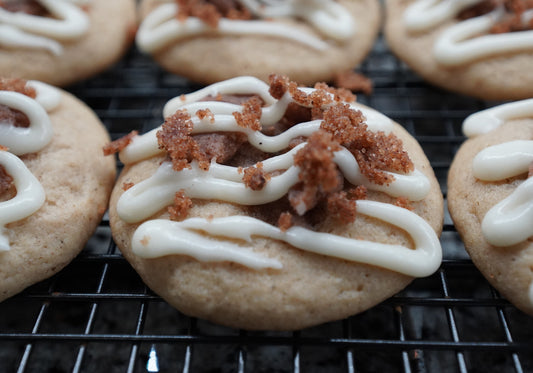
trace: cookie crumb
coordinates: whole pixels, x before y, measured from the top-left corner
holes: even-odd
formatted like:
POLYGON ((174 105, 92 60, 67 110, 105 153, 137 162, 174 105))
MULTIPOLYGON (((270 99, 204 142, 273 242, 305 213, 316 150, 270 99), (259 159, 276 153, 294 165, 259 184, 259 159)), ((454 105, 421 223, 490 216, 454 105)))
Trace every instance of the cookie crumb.
POLYGON ((261 126, 260 119, 262 115, 262 101, 257 96, 253 96, 242 104, 243 107, 242 112, 234 112, 233 115, 237 123, 240 127, 247 128, 251 129, 255 131, 261 131, 261 126))
POLYGON ((262 190, 270 178, 269 175, 265 174, 263 170, 263 164, 260 162, 253 167, 249 167, 244 169, 244 173, 243 180, 245 186, 255 191, 262 190))
POLYGON ((284 212, 280 214, 278 221, 278 226, 283 233, 293 226, 293 217, 291 213, 289 212, 284 212))
POLYGON ((103 152, 105 156, 111 155, 119 152, 129 145, 132 141, 134 137, 138 135, 138 131, 131 131, 130 133, 120 138, 109 143, 103 147, 103 152))
POLYGON ((176 221, 180 221, 186 218, 190 209, 192 206, 192 201, 187 195, 186 197, 185 191, 182 189, 175 193, 174 200, 174 204, 168 207, 168 212, 170 216, 170 220, 176 221))

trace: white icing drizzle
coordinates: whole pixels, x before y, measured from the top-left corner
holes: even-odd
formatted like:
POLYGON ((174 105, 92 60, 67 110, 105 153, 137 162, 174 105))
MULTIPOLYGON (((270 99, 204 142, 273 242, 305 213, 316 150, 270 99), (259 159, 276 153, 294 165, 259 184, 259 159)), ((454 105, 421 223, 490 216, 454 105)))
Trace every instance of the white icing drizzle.
POLYGON ((41 49, 47 50, 56 55, 61 55, 63 48, 61 42, 73 40, 77 39, 84 35, 89 29, 89 18, 79 6, 89 3, 90 0, 36 0, 54 17, 43 17, 27 14, 20 12, 10 12, 0 7, 0 46, 9 47, 17 47, 41 49))
MULTIPOLYGON (((289 104, 294 101, 288 92, 279 100, 273 99, 268 92, 269 85, 255 77, 238 77, 214 84, 193 93, 171 99, 165 106, 162 113, 166 118, 179 109, 184 109, 193 115, 192 119, 194 126, 193 133, 209 132, 214 130, 221 131, 241 132, 246 134, 251 142, 260 149, 264 151, 273 151, 280 150, 287 146, 289 140, 298 133, 303 135, 312 133, 319 126, 319 122, 302 123, 292 128, 288 134, 282 134, 278 136, 270 137, 255 131, 244 129, 238 125, 232 113, 238 111, 242 111, 242 106, 223 102, 211 102, 207 105, 203 102, 195 101, 210 95, 215 97, 219 94, 258 94, 265 102, 266 106, 262 108, 260 123, 264 129, 277 123, 283 116, 289 104), (194 115, 197 111, 207 107, 217 117, 216 124, 211 123, 208 117, 202 120, 194 115)), ((164 152, 158 146, 156 134, 160 127, 158 127, 141 136, 134 137, 132 143, 120 152, 120 160, 125 164, 130 164, 164 152)), ((356 107, 357 110, 361 110, 367 119, 367 125, 370 130, 388 133, 392 128, 391 120, 378 112, 361 107, 356 107)), ((298 88, 308 95, 313 90, 304 88, 298 88)))
MULTIPOLYGON (((507 197, 491 208, 484 217, 482 223, 482 232, 487 242, 495 246, 510 246, 524 241, 533 235, 533 178, 528 178, 523 182, 507 197)), ((472 165, 473 175, 477 178, 484 181, 497 181, 527 173, 533 160, 533 140, 514 140, 487 147, 478 153, 474 158, 472 165)), ((533 99, 529 99, 505 104, 481 111, 470 116, 463 122, 463 132, 470 137, 474 137, 492 130, 500 126, 509 120, 533 117, 533 99)))
POLYGON ((507 121, 529 117, 533 117, 533 98, 524 100, 508 103, 497 106, 477 112, 467 117, 463 123, 463 133, 468 137, 474 137, 484 133, 490 132, 503 124, 507 121))
POLYGON ((45 193, 40 183, 17 156, 6 151, 0 151, 0 164, 13 179, 17 194, 11 199, 0 203, 0 251, 8 251, 10 248, 6 225, 25 218, 37 211, 43 204, 45 200, 45 193))
MULTIPOLYGON (((434 56, 438 63, 447 66, 458 66, 479 59, 507 53, 515 53, 533 50, 533 30, 496 34, 487 34, 491 27, 497 23, 505 14, 504 5, 499 5, 495 10, 487 14, 459 22, 444 30, 435 43, 433 51, 434 56)), ((480 2, 481 0, 419 0, 409 6, 404 14, 404 20, 406 27, 409 31, 424 31, 437 26, 443 22, 454 18, 460 11, 480 2)), ((527 10, 522 17, 522 21, 527 24, 533 17, 533 10, 527 10)))
POLYGON ((182 21, 177 20, 175 16, 179 5, 172 3, 161 4, 144 19, 139 28, 136 39, 136 43, 140 49, 148 53, 153 53, 178 40, 207 33, 213 33, 231 35, 248 35, 252 34, 270 36, 288 39, 318 50, 328 49, 328 43, 320 38, 311 34, 285 24, 271 20, 270 18, 291 17, 298 17, 305 20, 321 33, 327 37, 340 41, 346 40, 355 33, 355 24, 353 19, 341 5, 329 0, 291 0, 273 5, 260 4, 254 0, 244 0, 243 4, 248 7, 253 14, 260 18, 269 18, 268 20, 232 20, 221 17, 215 30, 196 17, 190 17, 182 21))
POLYGON ((483 219, 482 224, 482 231, 485 238, 489 243, 495 246, 510 246, 524 241, 533 235, 533 178, 528 178, 522 183, 506 198, 501 201, 489 210, 483 219))
MULTIPOLYGON (((495 246, 510 246, 524 241, 533 234, 533 178, 529 178, 523 182, 507 197, 491 208, 484 217, 482 223, 482 231, 486 241, 495 246)), ((497 181, 527 173, 529 166, 533 160, 533 141, 527 140, 516 140, 487 147, 475 156, 473 163, 473 172, 475 177, 485 181, 497 181)))
MULTIPOLYGON (((229 260, 254 268, 280 268, 281 264, 275 259, 267 258, 233 242, 207 237, 197 232, 202 231, 212 236, 221 236, 248 241, 253 234, 282 240, 296 247, 317 253, 376 265, 413 276, 425 276, 436 270, 441 260, 440 244, 434 231, 422 218, 408 210, 384 203, 369 201, 357 201, 357 212, 395 225, 410 234, 415 244, 415 250, 405 247, 366 242, 313 231, 295 226, 285 232, 258 220, 243 216, 205 220, 193 218, 179 223, 164 220, 146 221, 137 228, 133 238, 132 248, 136 254, 145 257, 156 257, 174 254, 190 255, 201 261, 229 260)), ((304 147, 305 142, 283 154, 262 161, 264 172, 280 172, 269 180, 263 189, 255 191, 245 186, 242 172, 236 167, 218 164, 213 160, 208 171, 200 169, 196 161, 191 162, 191 167, 175 172, 170 162, 163 162, 153 175, 129 188, 116 203, 119 217, 129 223, 141 222, 172 203, 175 193, 183 189, 188 197, 220 200, 245 205, 256 205, 275 201, 286 195, 290 188, 297 183, 300 170, 294 163, 294 154, 304 147)), ((286 148, 290 140, 296 137, 309 135, 319 129, 320 121, 299 123, 278 136, 269 137, 255 131, 238 126, 232 113, 243 108, 239 105, 213 101, 195 102, 209 95, 228 94, 259 94, 266 102, 261 120, 263 127, 273 125, 282 118, 292 98, 287 91, 279 101, 268 95, 268 85, 256 78, 242 77, 214 84, 197 92, 171 100, 165 105, 164 114, 168 115, 180 108, 194 115, 198 109, 209 109, 216 120, 193 118, 193 133, 228 131, 245 133, 252 145, 261 150, 274 153, 286 148)), ((347 180, 354 185, 364 185, 371 189, 381 191, 393 196, 405 196, 412 200, 422 200, 430 190, 429 180, 417 170, 407 175, 393 174, 395 180, 388 185, 377 185, 366 179, 360 172, 358 163, 349 151, 343 148, 334 154, 334 161, 347 180)), ((157 140, 153 143, 157 129, 143 136, 139 136, 120 153, 121 160, 130 164, 158 153, 157 140)), ((370 110, 365 110, 369 129, 390 131, 393 125, 389 118, 370 110)), ((306 210, 297 208, 297 213, 303 214, 306 210)), ((308 95, 311 89, 301 89, 308 95)))
POLYGON ((47 112, 52 110, 59 105, 61 98, 59 90, 47 84, 35 81, 29 81, 27 84, 36 90, 36 96, 35 100, 18 92, 4 91, 0 91, 0 104, 20 111, 28 117, 30 123, 29 127, 17 127, 0 123, 0 145, 8 147, 10 152, 19 155, 36 152, 40 150, 50 142, 53 132, 49 117, 47 112))
POLYGON ((229 260, 254 268, 281 268, 282 264, 276 260, 254 253, 252 249, 232 241, 221 240, 219 236, 251 243, 253 236, 268 237, 282 241, 302 250, 319 254, 377 266, 415 277, 428 276, 440 266, 441 257, 440 243, 431 227, 420 217, 407 210, 390 204, 362 200, 357 202, 358 213, 379 219, 403 229, 412 236, 415 246, 414 250, 398 245, 386 244, 348 238, 321 232, 314 232, 301 227, 292 227, 284 232, 278 228, 251 217, 237 216, 211 219, 191 218, 181 222, 174 222, 167 220, 150 220, 140 225, 133 236, 132 249, 140 257, 151 258, 179 253, 192 256, 199 260, 207 261, 218 260, 229 260), (204 232, 217 239, 206 237, 199 232, 204 232))

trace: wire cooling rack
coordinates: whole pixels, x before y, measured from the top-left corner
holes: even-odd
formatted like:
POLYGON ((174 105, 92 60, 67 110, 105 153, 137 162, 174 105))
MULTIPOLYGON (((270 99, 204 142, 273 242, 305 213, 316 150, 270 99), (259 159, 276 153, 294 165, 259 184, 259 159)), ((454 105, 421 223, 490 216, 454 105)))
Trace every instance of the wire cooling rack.
MULTIPOLYGON (((492 289, 471 263, 447 214, 441 240, 444 252, 444 261, 440 269, 430 277, 416 280, 400 294, 365 312, 347 319, 296 332, 249 332, 222 327, 182 315, 150 291, 121 256, 111 238, 108 220, 104 219, 82 253, 63 271, 49 279, 0 304, 0 372, 351 372, 533 372, 533 319, 518 311, 492 289)), ((419 140, 434 168, 445 196, 446 176, 452 157, 464 139, 460 131, 462 120, 469 114, 494 104, 441 91, 426 84, 394 57, 381 37, 359 70, 373 80, 375 88, 371 96, 359 95, 359 101, 377 109, 402 124, 419 140)), ((115 139, 135 129, 144 132, 160 124, 162 107, 169 98, 200 88, 181 78, 165 73, 148 58, 133 49, 115 67, 97 77, 68 89, 95 110, 115 139)))

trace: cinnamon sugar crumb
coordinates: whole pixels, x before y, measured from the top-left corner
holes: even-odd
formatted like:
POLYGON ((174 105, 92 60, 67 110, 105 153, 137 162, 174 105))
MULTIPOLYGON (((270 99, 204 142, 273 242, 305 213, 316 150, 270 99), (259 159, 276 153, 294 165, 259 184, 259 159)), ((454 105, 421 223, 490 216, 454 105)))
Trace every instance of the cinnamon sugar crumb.
POLYGON ((337 87, 346 89, 355 92, 361 92, 367 95, 371 95, 373 91, 373 84, 370 78, 363 75, 352 70, 349 70, 344 72, 338 73, 334 78, 334 85, 337 87))
POLYGON ((261 126, 260 119, 262 115, 262 109, 261 111, 262 101, 258 96, 253 96, 245 102, 244 101, 242 112, 234 112, 233 115, 235 118, 237 123, 240 127, 247 128, 251 129, 255 131, 261 131, 261 126))
POLYGON ((0 151, 7 151, 9 148, 5 146, 1 145, 0 146, 0 151))
POLYGON ((270 179, 270 176, 264 173, 263 169, 263 165, 260 161, 255 167, 249 167, 244 169, 243 181, 245 184, 245 186, 255 191, 263 189, 266 184, 270 179))
POLYGON ((134 184, 133 182, 124 182, 122 186, 122 188, 125 192, 126 191, 135 185, 134 184))
POLYGON ((188 212, 192 206, 192 200, 186 196, 185 191, 182 189, 175 193, 174 202, 172 206, 168 207, 168 211, 170 216, 170 220, 176 221, 180 221, 186 218, 188 214, 188 212))
POLYGON ((129 145, 132 141, 134 137, 138 135, 138 131, 131 131, 130 133, 120 138, 109 143, 103 147, 103 152, 105 156, 111 155, 119 152, 129 145))
POLYGON ((196 112, 196 116, 201 120, 206 119, 204 118, 209 118, 210 123, 214 123, 215 119, 214 114, 208 109, 201 109, 196 112))
POLYGON ((367 198, 367 187, 363 186, 364 185, 360 185, 354 188, 353 188, 348 191, 348 196, 350 199, 357 200, 363 200, 367 198))
POLYGON ((0 91, 8 91, 20 93, 25 95, 31 98, 36 98, 36 90, 33 88, 27 85, 27 81, 22 79, 14 78, 0 78, 0 91))
POLYGON ((22 112, 4 105, 0 104, 0 123, 10 125, 15 127, 28 128, 30 124, 29 118, 22 112))
POLYGON ((329 195, 327 199, 327 205, 328 213, 339 221, 344 224, 352 223, 356 217, 356 201, 348 197, 348 195, 345 191, 341 191, 329 195))
POLYGON ((186 110, 178 110, 173 115, 166 118, 164 123, 156 135, 158 140, 159 147, 166 150, 172 162, 173 170, 180 171, 186 168, 190 168, 190 162, 194 159, 198 160, 200 168, 205 170, 209 169, 209 161, 206 156, 201 152, 198 144, 191 136, 193 128, 193 123, 190 116, 186 110))
POLYGON ((278 221, 278 226, 283 233, 293 226, 293 217, 291 213, 289 212, 284 212, 280 214, 278 221))
POLYGON ((334 152, 340 149, 339 144, 333 140, 332 135, 324 131, 320 130, 313 133, 309 138, 307 143, 302 149, 298 151, 294 157, 294 164, 300 168, 299 178, 300 184, 292 188, 289 194, 289 201, 297 213, 301 215, 315 206, 319 198, 320 194, 334 192, 340 187, 342 182, 336 165, 333 160, 334 152))

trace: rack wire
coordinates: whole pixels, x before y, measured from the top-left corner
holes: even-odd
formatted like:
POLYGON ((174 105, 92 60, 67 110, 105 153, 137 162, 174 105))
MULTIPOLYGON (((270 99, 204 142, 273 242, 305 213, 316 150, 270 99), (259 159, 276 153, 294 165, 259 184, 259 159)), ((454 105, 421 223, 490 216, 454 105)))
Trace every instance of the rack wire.
MULTIPOLYGON (((533 319, 523 314, 498 295, 471 263, 450 218, 447 214, 441 240, 444 252, 444 263, 433 276, 416 280, 402 292, 372 309, 346 319, 295 332, 249 332, 227 328, 185 316, 171 307, 148 289, 121 255, 112 240, 106 216, 82 253, 61 272, 0 304, 0 372, 316 372, 522 372, 533 371, 533 319)), ((418 139, 431 162, 445 196, 447 171, 455 152, 464 139, 461 130, 462 120, 469 114, 495 104, 442 91, 425 83, 392 55, 381 35, 371 53, 359 70, 374 81, 374 92, 371 96, 359 95, 358 100, 380 111, 399 122, 418 139)), ((114 139, 135 130, 145 132, 161 123, 161 108, 168 99, 200 88, 183 78, 166 73, 145 56, 133 48, 116 66, 95 78, 68 88, 99 115, 114 139)))

